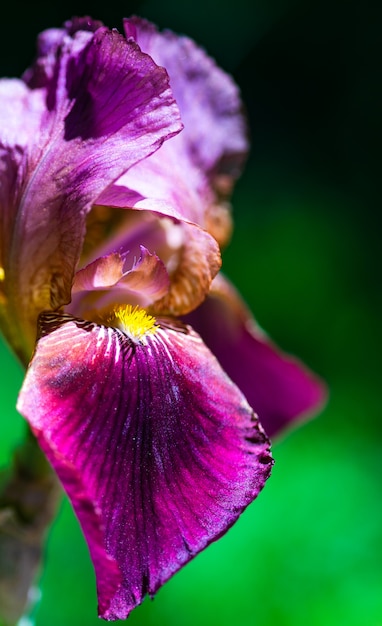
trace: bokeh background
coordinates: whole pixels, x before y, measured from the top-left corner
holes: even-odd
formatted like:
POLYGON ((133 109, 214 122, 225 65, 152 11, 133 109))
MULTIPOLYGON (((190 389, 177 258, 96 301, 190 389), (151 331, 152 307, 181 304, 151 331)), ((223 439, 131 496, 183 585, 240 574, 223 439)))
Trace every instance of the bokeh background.
MULTIPOLYGON (((380 375, 381 316, 380 267, 377 254, 380 238, 378 206, 380 167, 378 163, 381 142, 378 40, 380 36, 380 11, 354 0, 333 3, 328 0, 241 0, 216 2, 212 0, 109 2, 70 1, 60 4, 36 2, 8 4, 8 17, 2 16, 0 75, 19 76, 33 58, 36 33, 47 27, 59 25, 74 14, 88 14, 120 29, 122 16, 136 13, 198 40, 239 83, 247 107, 253 147, 244 175, 237 186, 233 200, 236 229, 231 243, 224 255, 224 271, 236 283, 261 324, 284 349, 297 354, 328 382, 330 401, 319 417, 274 442, 275 468, 265 490, 223 539, 210 547, 172 579, 152 601, 148 600, 128 618, 132 626, 382 626, 381 384, 380 375)), ((42 598, 33 615, 37 626, 92 626, 97 624, 94 576, 85 544, 69 504, 64 500, 47 544, 46 566, 41 579, 42 598)), ((2 410, 0 461, 5 464, 24 427, 14 407, 23 374, 5 346, 0 345, 0 403, 2 410)))

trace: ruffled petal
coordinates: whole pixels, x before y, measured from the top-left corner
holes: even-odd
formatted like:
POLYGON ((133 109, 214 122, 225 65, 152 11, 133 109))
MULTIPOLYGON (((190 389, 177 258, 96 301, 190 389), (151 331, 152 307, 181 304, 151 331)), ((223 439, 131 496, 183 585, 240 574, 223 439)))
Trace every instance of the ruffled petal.
POLYGON ((41 334, 19 398, 18 409, 28 420, 41 446, 57 472, 72 502, 88 542, 97 577, 100 616, 106 619, 124 619, 146 594, 154 594, 166 580, 201 550, 227 530, 262 488, 271 470, 269 443, 255 416, 237 387, 230 381, 201 340, 189 327, 164 322, 140 341, 133 341, 122 331, 73 318, 67 315, 43 314, 41 318, 41 334))
POLYGON ((102 309, 112 304, 133 303, 146 307, 163 298, 169 291, 170 281, 164 265, 157 255, 150 253, 144 246, 140 246, 140 259, 135 259, 131 269, 124 269, 128 258, 118 253, 113 253, 97 259, 76 273, 72 290, 72 302, 67 310, 79 314, 92 308, 102 309), (103 292, 97 295, 93 292, 103 292))
MULTIPOLYGON (((160 201, 146 199, 135 204, 133 208, 143 212, 142 219, 130 220, 130 211, 125 223, 115 234, 96 249, 97 254, 107 254, 116 249, 126 252, 135 248, 138 242, 155 250, 167 269, 170 280, 169 291, 159 300, 152 304, 153 311, 166 315, 184 315, 198 306, 204 299, 210 288, 213 279, 221 267, 221 256, 218 243, 209 233, 195 224, 189 223, 170 205, 160 201)), ((121 193, 115 193, 115 185, 99 198, 109 206, 125 208, 127 199, 120 186, 121 193)))
POLYGON ((206 229, 223 246, 228 242, 231 232, 230 207, 228 201, 235 181, 241 172, 248 148, 246 124, 239 91, 231 77, 218 67, 210 57, 189 38, 177 35, 169 31, 159 32, 154 25, 136 16, 124 21, 126 35, 132 36, 146 52, 168 71, 173 91, 180 108, 184 127, 183 133, 144 166, 139 166, 137 178, 123 177, 124 185, 140 192, 142 196, 161 198, 175 206, 185 217, 206 229), (145 166, 150 169, 150 176, 143 176, 145 166))
POLYGON ((171 282, 169 292, 152 306, 156 313, 176 315, 184 315, 199 305, 204 299, 210 288, 213 279, 221 267, 221 257, 217 242, 205 231, 196 226, 185 223, 182 226, 182 243, 177 256, 177 261, 170 275, 171 282))
MULTIPOLYGON (((13 190, 13 198, 17 198, 17 205, 12 205, 12 211, 17 214, 13 232, 6 233, 10 241, 9 258, 5 259, 5 273, 10 297, 15 303, 9 317, 21 318, 21 327, 26 328, 30 343, 34 334, 37 314, 44 308, 54 308, 69 302, 72 279, 84 238, 86 213, 102 191, 131 166, 157 149, 164 140, 180 130, 181 126, 178 109, 169 87, 167 74, 163 68, 158 67, 148 55, 142 53, 135 42, 129 41, 115 31, 99 28, 95 33, 82 31, 62 34, 62 42, 54 30, 52 47, 55 51, 53 64, 51 47, 44 58, 50 57, 42 88, 30 90, 30 97, 35 100, 37 92, 45 94, 45 109, 41 113, 39 130, 25 147, 22 156, 23 177, 17 181, 18 187, 13 190)), ((31 123, 36 127, 34 116, 31 123)))
POLYGON ((179 36, 169 31, 159 32, 154 25, 138 17, 132 17, 124 21, 125 34, 135 39, 143 51, 149 54, 160 65, 166 68, 170 77, 172 90, 180 109, 185 128, 189 156, 196 166, 208 174, 211 180, 216 176, 228 176, 238 178, 248 147, 246 123, 242 111, 242 104, 239 91, 235 83, 205 52, 190 39, 184 36, 179 36))
POLYGON ((327 393, 324 383, 296 358, 282 352, 257 325, 235 289, 226 279, 219 275, 215 280, 210 294, 202 305, 187 317, 187 321, 196 329, 232 380, 236 383, 258 415, 269 437, 273 437, 287 427, 305 419, 319 411, 325 402, 327 393))
POLYGON ((72 293, 84 291, 104 290, 115 285, 123 277, 123 273, 124 260, 119 253, 114 253, 97 259, 77 272, 75 276, 72 289, 72 293))
POLYGON ((75 17, 65 23, 63 28, 50 28, 40 33, 37 38, 37 51, 36 58, 33 65, 25 71, 22 78, 33 89, 45 87, 49 86, 57 71, 57 55, 60 54, 60 49, 67 37, 76 37, 85 41, 91 39, 91 33, 95 32, 104 25, 101 21, 95 20, 89 17, 75 17))

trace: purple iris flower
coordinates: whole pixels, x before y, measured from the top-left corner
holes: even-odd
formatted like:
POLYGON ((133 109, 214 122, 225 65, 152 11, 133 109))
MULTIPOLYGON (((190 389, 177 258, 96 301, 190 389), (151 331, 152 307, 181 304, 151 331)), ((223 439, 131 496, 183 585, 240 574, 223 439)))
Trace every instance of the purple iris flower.
POLYGON ((148 592, 151 596, 175 572, 228 529, 264 486, 272 466, 268 437, 289 424, 317 408, 324 398, 323 385, 298 362, 279 352, 256 325, 232 286, 219 272, 221 247, 228 241, 231 227, 228 199, 245 157, 248 145, 237 87, 189 38, 158 32, 154 26, 136 17, 124 21, 124 36, 87 17, 40 34, 36 61, 21 80, 0 80, 1 127, 0 132, 0 324, 5 337, 24 364, 30 362, 18 405, 68 494, 86 537, 96 573, 100 616, 107 620, 124 619, 148 592))

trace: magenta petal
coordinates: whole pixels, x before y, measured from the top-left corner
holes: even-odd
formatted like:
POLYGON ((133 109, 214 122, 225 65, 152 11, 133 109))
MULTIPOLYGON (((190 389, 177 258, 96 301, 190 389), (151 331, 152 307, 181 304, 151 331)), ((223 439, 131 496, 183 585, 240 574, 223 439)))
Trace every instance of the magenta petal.
POLYGON ((318 411, 326 399, 326 391, 324 383, 296 358, 282 352, 257 325, 237 293, 227 280, 220 275, 213 284, 213 288, 206 301, 195 311, 186 318, 200 334, 206 344, 215 355, 224 369, 245 395, 249 403, 257 413, 266 432, 271 437, 279 433, 288 426, 318 411))
POLYGON ((154 594, 166 580, 201 550, 227 530, 263 487, 272 466, 268 441, 255 416, 237 387, 230 381, 201 340, 189 327, 163 325, 143 343, 133 343, 121 331, 73 318, 67 315, 44 314, 41 318, 42 333, 19 398, 18 408, 28 420, 48 458, 56 470, 72 502, 88 542, 96 573, 101 617, 111 620, 125 618, 147 593, 154 594), (117 564, 123 582, 118 588, 117 564))

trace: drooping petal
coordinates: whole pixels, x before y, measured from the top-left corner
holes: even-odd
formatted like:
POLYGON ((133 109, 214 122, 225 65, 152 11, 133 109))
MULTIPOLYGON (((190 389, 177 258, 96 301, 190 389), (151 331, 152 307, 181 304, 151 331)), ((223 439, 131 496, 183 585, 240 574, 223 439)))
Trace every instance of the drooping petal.
POLYGON ((165 322, 142 340, 132 341, 122 331, 73 318, 67 315, 44 314, 41 318, 41 335, 20 395, 18 409, 28 420, 41 446, 57 472, 72 502, 88 542, 97 577, 100 616, 110 620, 125 618, 147 593, 154 594, 166 580, 201 550, 227 530, 262 488, 270 472, 272 462, 269 452, 269 443, 255 416, 237 387, 230 381, 201 340, 190 328, 165 322))
POLYGON ((17 346, 18 332, 13 332, 7 321, 7 312, 8 306, 6 288, 8 276, 7 260, 10 253, 11 237, 17 218, 17 212, 15 208, 19 200, 19 191, 22 186, 27 166, 24 157, 25 146, 38 133, 42 113, 46 107, 41 93, 35 92, 31 95, 24 82, 14 79, 2 79, 0 83, 0 114, 1 118, 0 139, 0 325, 3 329, 10 343, 17 346), (29 121, 26 125, 25 120, 29 121))
POLYGON ((219 275, 215 280, 210 294, 202 305, 187 317, 187 321, 191 323, 217 358, 224 369, 241 390, 258 415, 269 437, 273 437, 287 427, 312 415, 320 409, 326 399, 326 390, 323 382, 296 358, 282 352, 257 325, 235 289, 226 279, 219 275))
MULTIPOLYGON (((37 93, 43 93, 46 107, 41 113, 39 130, 21 150, 20 165, 23 175, 16 180, 17 187, 9 191, 10 200, 17 198, 10 210, 17 214, 13 231, 7 234, 10 244, 4 268, 9 299, 14 301, 10 317, 22 317, 20 327, 27 328, 30 343, 35 334, 35 320, 41 309, 55 307, 69 302, 71 284, 76 264, 79 258, 85 230, 85 217, 92 204, 102 191, 131 166, 157 149, 164 140, 180 130, 181 126, 178 110, 168 84, 168 76, 163 68, 159 68, 148 55, 142 53, 136 43, 129 41, 115 31, 99 28, 95 33, 80 31, 64 35, 59 45, 57 36, 53 37, 55 47, 54 66, 50 64, 41 88, 30 90, 30 97, 34 99, 37 93)), ((3 175, 7 177, 7 162, 4 156, 3 175)), ((23 121, 27 127, 30 120, 27 116, 23 121)), ((34 130, 36 125, 34 116, 32 122, 34 130)))

